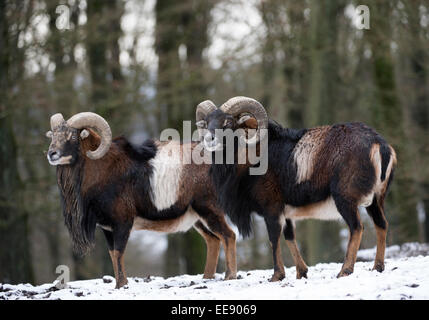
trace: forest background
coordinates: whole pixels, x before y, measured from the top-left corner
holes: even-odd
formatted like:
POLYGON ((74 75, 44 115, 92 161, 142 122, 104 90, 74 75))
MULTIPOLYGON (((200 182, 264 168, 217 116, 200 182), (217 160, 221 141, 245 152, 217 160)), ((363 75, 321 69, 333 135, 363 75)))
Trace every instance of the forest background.
MULTIPOLYGON (((196 104, 208 98, 219 105, 233 96, 246 95, 261 101, 271 117, 286 127, 297 128, 317 126, 339 122, 362 121, 377 129, 397 150, 399 166, 385 207, 389 224, 388 245, 414 241, 429 243, 429 0, 301 0, 250 0, 144 0, 1 0, 0 8, 0 282, 37 284, 54 281, 56 266, 65 264, 71 268, 71 279, 88 279, 114 273, 102 233, 98 231, 95 250, 83 259, 73 255, 67 230, 64 226, 54 168, 45 160, 49 142, 45 136, 51 115, 60 111, 67 118, 80 111, 94 111, 107 119, 115 136, 123 134, 136 144, 150 137, 157 138, 164 128, 182 129, 182 120, 194 120, 196 104), (369 29, 362 28, 358 5, 366 5, 369 10, 369 29)), ((169 236, 147 231, 134 232, 128 245, 125 259, 129 276, 195 274, 202 273, 205 259, 205 244, 194 230, 169 236)), ((297 239, 307 264, 342 261, 348 236, 344 222, 304 221, 297 223, 297 239)), ((264 222, 254 216, 254 234, 248 239, 238 239, 238 266, 240 270, 269 269, 273 263, 264 222)), ((375 246, 375 233, 367 215, 363 214, 365 230, 361 248, 375 246)), ((292 265, 292 258, 282 243, 286 265, 292 265)), ((217 272, 224 272, 224 262, 220 261, 217 272)))

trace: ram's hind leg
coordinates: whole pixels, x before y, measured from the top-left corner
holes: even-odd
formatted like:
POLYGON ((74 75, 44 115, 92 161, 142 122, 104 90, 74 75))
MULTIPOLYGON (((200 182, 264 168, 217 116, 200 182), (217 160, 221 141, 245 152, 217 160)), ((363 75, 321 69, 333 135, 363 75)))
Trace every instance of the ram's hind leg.
POLYGON ((292 255, 296 269, 296 278, 299 279, 303 278, 307 278, 308 268, 301 255, 298 247, 296 242, 295 233, 295 229, 293 223, 290 219, 286 219, 286 225, 283 231, 286 242, 289 249, 292 255))
POLYGON ((215 207, 210 205, 205 204, 201 205, 194 203, 193 208, 203 220, 208 230, 221 240, 222 243, 225 250, 226 266, 225 276, 225 280, 236 279, 237 274, 236 251, 236 236, 234 232, 228 225, 225 220, 224 213, 215 207))
POLYGON ((377 239, 377 244, 376 255, 373 270, 380 272, 384 271, 384 259, 386 244, 386 240, 388 224, 384 214, 384 200, 376 195, 371 205, 366 208, 368 213, 371 217, 374 223, 377 239))
POLYGON ((210 231, 199 221, 193 226, 201 235, 204 239, 206 243, 207 249, 206 262, 203 279, 214 279, 216 270, 217 267, 220 249, 220 239, 210 231))
POLYGON ((282 231, 282 226, 279 221, 279 218, 277 217, 266 216, 265 219, 270 242, 272 248, 274 268, 274 273, 270 281, 272 282, 281 280, 285 278, 285 273, 283 260, 281 255, 280 238, 282 231))
POLYGON ((362 236, 363 232, 363 226, 361 222, 359 213, 357 205, 353 201, 347 200, 340 196, 334 196, 335 203, 337 208, 339 212, 346 222, 349 228, 350 234, 346 255, 344 263, 340 272, 337 277, 347 276, 353 273, 357 255, 357 252, 360 246, 362 236))
POLYGON ((229 280, 236 279, 237 275, 236 249, 236 236, 234 232, 230 228, 226 222, 223 216, 215 223, 209 225, 210 230, 218 237, 221 239, 224 249, 225 249, 226 263, 225 280, 229 280))

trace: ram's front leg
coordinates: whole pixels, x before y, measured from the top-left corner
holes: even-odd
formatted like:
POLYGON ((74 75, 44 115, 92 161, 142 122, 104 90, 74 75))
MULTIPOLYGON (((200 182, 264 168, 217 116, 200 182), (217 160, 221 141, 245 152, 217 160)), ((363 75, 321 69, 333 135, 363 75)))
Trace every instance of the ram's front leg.
POLYGON ((128 284, 124 263, 124 255, 126 246, 129 236, 131 229, 130 225, 121 225, 115 227, 112 232, 104 230, 105 235, 108 243, 109 249, 109 253, 111 258, 116 280, 116 290, 128 284))
POLYGON ((104 229, 102 229, 103 232, 105 236, 107 242, 109 253, 111 259, 115 277, 116 277, 117 271, 117 264, 115 263, 114 252, 114 245, 113 234, 111 231, 104 229))
POLYGON ((270 281, 272 282, 281 280, 285 278, 285 274, 284 265, 281 254, 280 239, 282 228, 278 218, 270 217, 265 217, 265 220, 269 237, 270 242, 272 249, 273 255, 274 269, 274 273, 270 281))

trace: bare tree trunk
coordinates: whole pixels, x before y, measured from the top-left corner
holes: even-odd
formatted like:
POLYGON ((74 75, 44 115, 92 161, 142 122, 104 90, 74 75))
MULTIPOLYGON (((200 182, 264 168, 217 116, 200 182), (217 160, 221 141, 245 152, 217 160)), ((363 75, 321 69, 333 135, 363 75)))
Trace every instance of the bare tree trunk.
MULTIPOLYGON (((339 0, 332 1, 324 1, 312 0, 310 6, 311 10, 310 41, 310 76, 309 99, 304 119, 306 126, 311 127, 335 123, 335 111, 337 107, 337 97, 336 93, 339 83, 337 59, 337 45, 338 19, 339 15, 343 13, 344 6, 343 1, 339 0)), ((301 225, 306 235, 304 239, 303 246, 308 264, 314 264, 322 260, 327 261, 337 260, 341 252, 340 241, 340 225, 336 223, 322 223, 319 221, 306 221, 301 225), (330 237, 325 237, 328 233, 330 237)))
POLYGON ((20 6, 13 6, 7 1, 0 1, 0 8, 0 123, 0 208, 0 282, 10 283, 33 282, 32 266, 29 245, 28 215, 23 206, 22 196, 23 188, 20 179, 17 163, 17 147, 13 130, 13 110, 10 106, 8 94, 19 78, 14 69, 21 69, 24 62, 18 48, 14 45, 19 33, 17 32, 11 36, 10 31, 11 21, 8 21, 7 12, 10 6, 13 14, 23 14, 20 10, 20 6))
POLYGON ((14 137, 12 125, 12 116, 4 114, 10 111, 3 108, 0 109, 2 114, 0 117, 0 142, 1 146, 0 159, 1 176, 0 183, 0 244, 0 282, 7 283, 13 283, 32 282, 33 278, 28 237, 29 232, 28 227, 28 213, 22 208, 22 188, 17 167, 17 150, 14 137))
MULTIPOLYGON (((120 103, 115 102, 119 100, 120 90, 123 80, 119 60, 119 45, 118 41, 122 33, 120 24, 120 20, 123 13, 123 5, 120 0, 110 1, 95 0, 87 2, 87 15, 88 19, 86 27, 86 43, 92 87, 91 92, 91 100, 94 106, 96 112, 102 115, 115 112, 120 103)), ((78 279, 82 279, 113 273, 111 261, 104 237, 101 232, 97 232, 96 237, 96 245, 94 251, 90 255, 83 258, 74 256, 75 264, 75 274, 78 279)))
MULTIPOLYGON (((179 120, 177 114, 180 110, 179 100, 176 97, 177 86, 180 84, 180 62, 178 52, 180 41, 180 33, 178 29, 181 22, 181 16, 176 7, 177 2, 165 0, 156 1, 155 13, 156 11, 156 41, 155 46, 158 57, 157 96, 157 104, 159 127, 163 129, 168 127, 179 128, 179 120)), ((168 235, 168 245, 165 257, 165 267, 164 272, 167 276, 179 274, 183 271, 181 267, 181 260, 182 236, 177 234, 168 235)))
POLYGON ((428 32, 421 28, 420 20, 420 8, 423 4, 422 0, 405 3, 405 11, 407 15, 406 33, 404 36, 404 42, 399 44, 403 46, 404 54, 409 60, 409 69, 410 77, 405 76, 405 79, 410 78, 410 90, 412 94, 407 96, 407 110, 410 114, 408 118, 411 123, 407 123, 410 128, 411 126, 409 143, 412 150, 413 157, 421 170, 414 170, 414 179, 417 186, 417 201, 423 203, 425 213, 424 222, 419 220, 418 223, 421 224, 419 240, 429 242, 429 209, 428 205, 429 199, 429 168, 425 165, 429 155, 429 149, 427 145, 426 137, 429 132, 429 88, 428 69, 429 57, 427 51, 428 48, 426 39, 428 32))
POLYGON ((375 101, 371 108, 373 124, 379 131, 394 147, 397 153, 398 161, 398 167, 395 173, 395 181, 392 185, 389 203, 394 204, 387 207, 387 214, 389 218, 392 239, 396 242, 418 241, 418 226, 416 208, 416 186, 413 180, 409 147, 406 141, 406 133, 404 129, 404 112, 397 95, 398 94, 395 75, 394 62, 390 47, 392 36, 392 13, 391 3, 372 0, 370 4, 372 29, 368 30, 367 35, 372 51, 373 73, 375 84, 375 101))
POLYGON ((100 0, 95 0, 87 2, 87 15, 86 38, 87 36, 86 45, 91 77, 92 91, 91 99, 97 112, 100 112, 103 108, 103 102, 106 102, 107 92, 107 56, 106 58, 108 44, 106 39, 109 29, 106 23, 106 19, 103 14, 106 10, 107 2, 100 0))
MULTIPOLYGON (((158 57, 157 101, 159 113, 158 118, 161 128, 169 127, 182 131, 183 125, 183 120, 194 120, 195 106, 206 98, 207 88, 204 78, 204 71, 203 50, 207 47, 208 43, 207 27, 210 19, 210 11, 215 1, 204 1, 188 0, 179 2, 170 0, 158 0, 155 7, 156 17, 156 50, 158 57)), ((199 234, 192 229, 183 235, 169 235, 166 256, 166 275, 180 274, 181 265, 180 261, 184 261, 185 272, 191 274, 203 272, 205 254, 204 243, 199 234)))
POLYGON ((344 6, 343 1, 339 0, 332 1, 322 1, 315 0, 311 2, 311 81, 309 108, 307 114, 306 124, 312 126, 324 124, 328 124, 333 120, 337 104, 336 92, 339 81, 338 77, 337 52, 336 54, 338 28, 337 26, 338 16, 343 13, 344 6))

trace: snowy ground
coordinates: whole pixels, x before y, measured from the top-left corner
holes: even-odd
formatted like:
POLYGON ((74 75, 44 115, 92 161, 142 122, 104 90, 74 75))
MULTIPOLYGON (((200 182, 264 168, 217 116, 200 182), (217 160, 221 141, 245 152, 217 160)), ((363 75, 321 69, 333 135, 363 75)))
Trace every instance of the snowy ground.
MULTIPOLYGON (((128 288, 114 289, 115 282, 113 277, 106 276, 101 279, 69 282, 67 288, 59 290, 51 283, 38 286, 27 284, 12 285, 6 284, 0 284, 0 299, 143 299, 150 300, 154 299, 167 300, 179 299, 230 300, 279 299, 392 299, 396 300, 405 299, 429 299, 429 257, 426 245, 408 244, 403 248, 398 246, 388 248, 387 253, 386 266, 384 273, 371 271, 373 262, 356 262, 354 273, 348 277, 337 279, 336 276, 342 265, 336 263, 318 264, 309 268, 308 279, 295 280, 295 267, 286 268, 286 279, 280 282, 272 283, 268 282, 273 270, 238 271, 239 280, 223 281, 223 274, 217 274, 215 280, 203 280, 201 275, 183 275, 165 279, 161 277, 135 278, 129 277, 129 283, 128 288)), ((375 250, 362 250, 359 254, 360 258, 364 260, 369 257, 374 258, 375 250)))

